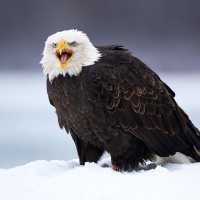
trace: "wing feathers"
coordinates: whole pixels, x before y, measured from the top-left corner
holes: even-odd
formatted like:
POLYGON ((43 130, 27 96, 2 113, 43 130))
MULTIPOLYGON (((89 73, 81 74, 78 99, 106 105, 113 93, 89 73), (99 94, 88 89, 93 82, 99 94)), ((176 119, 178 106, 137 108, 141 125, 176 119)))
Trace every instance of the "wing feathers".
MULTIPOLYGON (((188 117, 178 106, 173 98, 175 94, 157 75, 138 59, 132 56, 126 51, 121 52, 118 48, 116 50, 112 45, 112 52, 107 48, 103 53, 102 58, 96 66, 90 69, 91 71, 88 78, 88 90, 94 101, 99 103, 106 109, 105 114, 115 119, 115 127, 121 128, 133 134, 138 138, 142 140, 151 148, 161 156, 166 156, 174 154, 177 151, 187 151, 186 149, 190 146, 200 147, 200 139, 195 134, 195 129, 188 117), (107 65, 111 66, 113 67, 107 67, 107 65)), ((191 150, 190 154, 192 155, 195 153, 191 150)))

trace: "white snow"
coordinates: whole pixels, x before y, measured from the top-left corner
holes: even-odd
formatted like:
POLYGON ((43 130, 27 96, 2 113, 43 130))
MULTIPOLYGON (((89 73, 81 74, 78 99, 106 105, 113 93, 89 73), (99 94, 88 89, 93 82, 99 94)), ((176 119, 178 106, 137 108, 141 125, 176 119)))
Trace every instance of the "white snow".
POLYGON ((200 163, 190 164, 167 164, 163 166, 157 166, 157 168, 149 170, 142 169, 138 171, 120 173, 122 172, 116 172, 109 168, 101 167, 102 163, 110 164, 110 159, 103 159, 99 164, 92 163, 88 163, 84 166, 79 166, 78 160, 64 161, 52 161, 48 162, 44 160, 32 162, 26 165, 7 170, 0 169, 0 199, 5 200, 70 200, 77 200, 81 199, 86 200, 125 199, 125 200, 140 199, 160 199, 164 200, 175 199, 186 199, 195 200, 199 199, 200 193, 199 187, 200 173, 200 163))
MULTIPOLYGON (((32 74, 32 76, 25 74, 14 74, 0 74, 0 90, 2 95, 0 99, 0 194, 0 200, 56 200, 103 199, 123 199, 127 200, 131 199, 159 199, 163 200, 174 199, 187 199, 193 200, 200 199, 200 191, 199 187, 200 175, 200 163, 188 164, 166 164, 150 170, 140 168, 138 171, 122 173, 113 171, 108 167, 100 167, 105 163, 110 166, 110 158, 104 159, 97 164, 87 162, 85 166, 79 166, 78 159, 70 160, 77 157, 76 151, 71 138, 64 131, 60 131, 57 121, 54 109, 49 103, 46 93, 45 79, 42 75, 32 74), (2 168, 11 168, 9 169, 1 169, 2 168)), ((177 101, 190 117, 195 125, 200 129, 200 119, 199 115, 200 111, 200 73, 195 74, 159 74, 161 78, 175 91, 177 101)))

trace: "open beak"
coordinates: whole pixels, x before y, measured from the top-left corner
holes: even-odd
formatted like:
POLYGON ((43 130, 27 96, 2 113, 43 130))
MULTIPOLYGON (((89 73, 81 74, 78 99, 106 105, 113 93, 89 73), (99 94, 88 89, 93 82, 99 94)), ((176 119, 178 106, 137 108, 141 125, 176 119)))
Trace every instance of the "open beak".
POLYGON ((65 40, 60 40, 58 44, 58 47, 56 51, 56 56, 60 63, 62 71, 63 70, 64 70, 71 59, 73 57, 74 53, 72 49, 70 48, 65 40))

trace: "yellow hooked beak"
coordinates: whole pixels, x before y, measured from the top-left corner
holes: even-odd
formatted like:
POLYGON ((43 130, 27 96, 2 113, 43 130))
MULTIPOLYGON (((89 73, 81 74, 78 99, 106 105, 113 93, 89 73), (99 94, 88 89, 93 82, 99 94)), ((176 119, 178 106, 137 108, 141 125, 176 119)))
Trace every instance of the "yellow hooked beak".
POLYGON ((65 70, 67 65, 73 56, 74 55, 74 51, 71 49, 66 41, 62 39, 62 40, 59 41, 56 52, 56 58, 59 60, 60 64, 62 70, 65 70))

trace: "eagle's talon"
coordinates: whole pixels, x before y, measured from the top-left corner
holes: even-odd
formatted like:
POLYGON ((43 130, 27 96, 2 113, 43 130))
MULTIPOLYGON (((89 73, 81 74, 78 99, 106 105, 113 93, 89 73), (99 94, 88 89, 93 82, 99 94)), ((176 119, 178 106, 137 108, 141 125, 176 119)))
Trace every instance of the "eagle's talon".
POLYGON ((115 171, 119 171, 117 169, 117 166, 115 165, 111 165, 111 169, 115 171))

